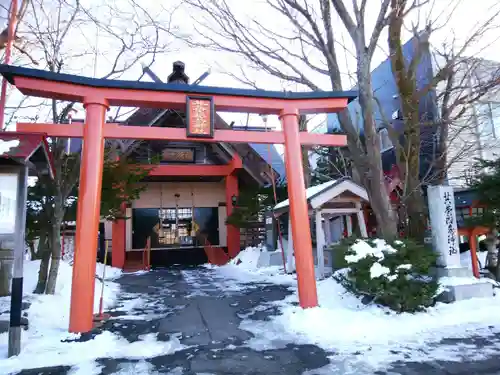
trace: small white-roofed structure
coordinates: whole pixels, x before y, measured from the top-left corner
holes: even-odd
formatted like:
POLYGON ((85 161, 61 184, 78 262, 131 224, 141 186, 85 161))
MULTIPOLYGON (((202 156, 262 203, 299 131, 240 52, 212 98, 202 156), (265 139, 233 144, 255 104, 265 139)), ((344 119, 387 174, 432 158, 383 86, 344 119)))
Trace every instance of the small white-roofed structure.
MULTIPOLYGON (((365 189, 354 182, 349 178, 341 178, 343 179, 329 181, 317 186, 306 189, 306 196, 310 217, 314 217, 316 232, 316 250, 315 259, 317 276, 321 278, 325 276, 325 271, 331 271, 331 259, 325 259, 324 247, 339 241, 346 233, 349 238, 353 232, 353 216, 355 216, 355 221, 361 237, 368 237, 366 224, 363 213, 362 206, 362 201, 368 201, 368 195, 365 189)), ((295 268, 291 222, 289 217, 288 224, 288 242, 283 245, 285 248, 287 271, 291 272, 295 268)), ((274 207, 274 214, 278 217, 289 212, 289 201, 285 200, 274 207)))

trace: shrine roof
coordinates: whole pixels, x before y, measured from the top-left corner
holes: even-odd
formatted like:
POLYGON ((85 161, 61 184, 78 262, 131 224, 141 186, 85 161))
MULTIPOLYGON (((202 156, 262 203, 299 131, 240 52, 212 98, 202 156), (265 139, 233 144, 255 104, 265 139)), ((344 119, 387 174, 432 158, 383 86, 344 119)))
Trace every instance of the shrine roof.
POLYGON ((163 83, 105 79, 101 79, 48 71, 1 64, 0 67, 0 72, 11 84, 15 85, 15 78, 20 77, 37 79, 100 88, 160 91, 169 92, 180 92, 188 94, 211 95, 221 95, 241 97, 246 97, 276 99, 304 100, 311 99, 346 99, 350 102, 357 98, 357 92, 353 91, 326 91, 304 92, 273 91, 222 87, 191 85, 187 85, 180 83, 163 83))
POLYGON ((54 171, 53 162, 45 135, 41 133, 33 133, 11 132, 0 131, 0 160, 10 160, 20 164, 25 164, 29 161, 36 167, 45 167, 52 176, 54 176, 54 171))
MULTIPOLYGON (((346 193, 352 196, 355 196, 363 200, 368 201, 368 195, 365 189, 354 182, 349 177, 345 177, 337 180, 332 180, 316 186, 310 187, 306 189, 306 197, 309 207, 313 209, 318 208, 340 196, 346 193)), ((281 214, 289 210, 289 200, 287 199, 277 204, 274 208, 274 213, 281 214)))

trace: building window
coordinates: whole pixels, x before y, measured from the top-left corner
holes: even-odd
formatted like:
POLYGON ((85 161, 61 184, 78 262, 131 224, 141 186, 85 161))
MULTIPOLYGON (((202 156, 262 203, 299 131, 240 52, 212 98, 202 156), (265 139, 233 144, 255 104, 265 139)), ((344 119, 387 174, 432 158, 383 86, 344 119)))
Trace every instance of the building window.
POLYGON ((383 128, 379 130, 380 147, 381 151, 382 152, 386 151, 394 147, 391 141, 389 136, 388 131, 386 128, 383 128))
POLYGON ((402 113, 400 109, 398 109, 392 113, 392 119, 395 120, 402 120, 402 113))
POLYGON ((498 102, 489 102, 488 105, 488 119, 490 123, 492 128, 493 136, 498 139, 500 139, 500 103, 498 102))
POLYGON ((500 102, 488 101, 490 102, 482 102, 475 105, 477 114, 478 130, 481 136, 485 137, 489 137, 491 136, 497 139, 500 139, 500 102))
POLYGON ((469 213, 470 215, 469 207, 464 207, 466 208, 456 208, 456 212, 457 220, 462 221, 470 216, 469 213))
POLYGON ((465 180, 465 184, 468 186, 472 185, 474 174, 475 176, 473 169, 472 171, 472 168, 463 171, 463 175, 465 180))
POLYGON ((484 212, 484 208, 482 207, 472 207, 472 216, 478 216, 483 214, 484 212))

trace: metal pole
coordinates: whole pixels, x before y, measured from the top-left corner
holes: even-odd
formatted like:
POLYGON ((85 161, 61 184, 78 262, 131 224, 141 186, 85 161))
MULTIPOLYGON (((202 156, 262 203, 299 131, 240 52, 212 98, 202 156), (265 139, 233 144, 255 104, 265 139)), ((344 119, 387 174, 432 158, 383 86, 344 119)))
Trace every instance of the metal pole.
POLYGON ((18 186, 17 201, 16 230, 14 240, 14 261, 11 294, 10 323, 8 345, 8 358, 19 354, 21 346, 21 323, 22 307, 23 285, 23 267, 25 248, 25 233, 27 188, 28 168, 24 165, 20 171, 18 176, 19 182, 18 186))
MULTIPOLYGON (((17 4, 18 0, 12 0, 11 2, 9 20, 8 27, 8 31, 7 42, 5 51, 4 64, 10 64, 12 47, 14 36, 16 23, 17 9, 17 4)), ((5 111, 6 99, 7 85, 7 81, 4 77, 2 80, 0 98, 0 130, 4 128, 5 111)))

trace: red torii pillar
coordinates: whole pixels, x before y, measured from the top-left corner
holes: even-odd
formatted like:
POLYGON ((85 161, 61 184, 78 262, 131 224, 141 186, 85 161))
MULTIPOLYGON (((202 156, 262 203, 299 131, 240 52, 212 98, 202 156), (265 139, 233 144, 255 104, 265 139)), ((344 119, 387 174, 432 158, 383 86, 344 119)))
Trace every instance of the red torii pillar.
POLYGON ((304 181, 304 177, 298 119, 299 117, 299 111, 295 108, 290 108, 281 110, 280 117, 285 137, 285 166, 286 170, 288 195, 290 204, 290 214, 294 253, 296 260, 296 268, 299 299, 301 307, 306 308, 318 306, 317 291, 315 285, 315 273, 310 226, 304 181))
MULTIPOLYGON (((233 197, 238 198, 239 194, 239 189, 237 173, 243 166, 241 158, 235 154, 232 159, 229 165, 229 172, 225 179, 226 207, 226 213, 228 218, 234 210, 233 197)), ((231 225, 227 225, 227 240, 228 254, 231 259, 237 256, 241 249, 240 236, 240 229, 231 225)))
MULTIPOLYGON (((232 214, 234 207, 233 200, 233 196, 238 197, 239 193, 237 176, 230 174, 225 178, 226 206, 226 212, 228 217, 232 214)), ((240 229, 232 225, 227 225, 227 240, 228 254, 231 259, 237 256, 240 250, 241 245, 240 242, 240 229)))
POLYGON ((104 124, 106 111, 109 103, 104 99, 100 100, 89 98, 83 102, 86 112, 86 122, 84 128, 80 175, 79 198, 77 209, 76 236, 75 243, 74 264, 72 278, 72 287, 69 324, 71 332, 90 332, 93 327, 93 317, 96 261, 100 211, 103 166, 104 158, 104 124))

